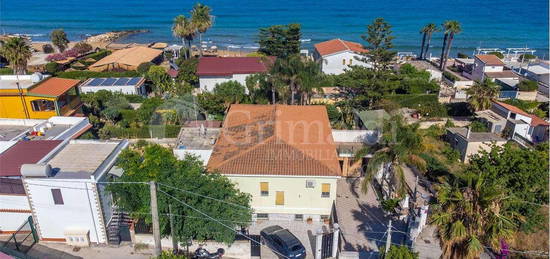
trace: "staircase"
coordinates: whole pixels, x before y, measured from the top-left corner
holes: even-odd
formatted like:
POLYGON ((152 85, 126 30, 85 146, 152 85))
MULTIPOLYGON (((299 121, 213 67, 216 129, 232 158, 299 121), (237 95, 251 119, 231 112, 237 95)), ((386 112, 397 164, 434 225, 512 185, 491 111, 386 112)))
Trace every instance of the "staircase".
POLYGON ((121 227, 128 227, 131 223, 131 219, 128 214, 123 212, 118 211, 114 211, 112 216, 107 227, 108 243, 114 245, 119 245, 121 242, 121 227))

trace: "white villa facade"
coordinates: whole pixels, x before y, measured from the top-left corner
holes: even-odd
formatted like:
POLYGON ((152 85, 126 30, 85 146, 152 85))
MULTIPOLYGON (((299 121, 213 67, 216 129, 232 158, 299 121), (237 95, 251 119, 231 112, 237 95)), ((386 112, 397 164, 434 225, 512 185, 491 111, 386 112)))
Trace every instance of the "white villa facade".
POLYGON ((322 72, 326 74, 341 74, 345 72, 345 70, 350 68, 350 66, 355 65, 367 67, 371 67, 371 64, 360 60, 364 57, 359 54, 367 51, 358 43, 337 39, 331 40, 315 44, 315 50, 313 53, 313 58, 321 64, 322 72))

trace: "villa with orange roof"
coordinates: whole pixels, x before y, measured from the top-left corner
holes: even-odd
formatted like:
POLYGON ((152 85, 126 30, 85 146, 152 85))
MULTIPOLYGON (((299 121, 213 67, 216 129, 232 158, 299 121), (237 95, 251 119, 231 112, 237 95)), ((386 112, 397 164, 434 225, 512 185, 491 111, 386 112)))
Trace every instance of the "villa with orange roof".
POLYGON ((368 51, 359 43, 338 39, 328 40, 314 45, 315 49, 313 55, 314 59, 320 62, 323 73, 328 74, 341 74, 354 65, 369 67, 372 65, 359 59, 363 58, 360 54, 368 51))
POLYGON ((39 119, 47 119, 53 116, 70 116, 80 111, 82 104, 79 95, 78 88, 79 80, 59 78, 50 78, 39 73, 29 75, 4 75, 0 76, 0 118, 39 119))
POLYGON ((474 56, 474 63, 470 79, 477 81, 482 81, 486 78, 490 78, 493 82, 496 79, 519 79, 519 75, 518 75, 511 70, 505 70, 505 63, 501 60, 495 55, 483 55, 479 54, 474 56))
POLYGON ((342 175, 338 159, 337 150, 332 136, 332 132, 325 107, 320 105, 302 106, 278 105, 246 105, 234 104, 230 108, 217 141, 207 165, 209 171, 217 172, 226 176, 243 192, 249 193, 252 198, 251 205, 254 210, 253 220, 317 221, 329 218, 336 198, 337 181, 342 175))

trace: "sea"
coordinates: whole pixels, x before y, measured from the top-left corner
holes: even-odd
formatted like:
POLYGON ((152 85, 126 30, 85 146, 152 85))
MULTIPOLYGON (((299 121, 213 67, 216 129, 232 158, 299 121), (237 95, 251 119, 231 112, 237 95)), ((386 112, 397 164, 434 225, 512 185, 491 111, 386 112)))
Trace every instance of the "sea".
MULTIPOLYGON (((418 52, 422 37, 419 31, 426 23, 442 24, 445 20, 456 20, 460 22, 463 30, 453 41, 453 53, 473 54, 476 48, 533 48, 538 56, 548 59, 549 29, 549 0, 543 0, 376 0, 202 0, 201 2, 211 7, 214 18, 214 26, 204 34, 203 41, 222 49, 252 51, 258 47, 257 40, 259 28, 279 24, 298 23, 302 25, 302 47, 311 49, 314 43, 336 38, 365 43, 360 36, 365 34, 367 26, 377 17, 382 17, 392 25, 395 50, 418 52)), ((29 35, 34 41, 46 41, 51 30, 63 27, 71 40, 80 40, 87 36, 115 30, 144 29, 150 32, 131 35, 118 41, 123 42, 157 42, 180 43, 171 33, 171 26, 174 17, 180 14, 189 15, 189 11, 198 0, 0 0, 0 33, 16 33, 29 35)), ((439 56, 443 36, 441 32, 433 36, 430 53, 439 56)), ((194 44, 202 44, 196 39, 194 44)))

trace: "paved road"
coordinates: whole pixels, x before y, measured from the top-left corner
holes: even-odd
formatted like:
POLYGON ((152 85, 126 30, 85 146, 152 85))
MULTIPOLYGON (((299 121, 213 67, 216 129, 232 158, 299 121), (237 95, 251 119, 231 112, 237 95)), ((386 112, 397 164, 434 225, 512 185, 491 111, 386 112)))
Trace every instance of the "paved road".
MULTIPOLYGON (((340 248, 344 251, 358 251, 361 258, 376 258, 379 246, 385 245, 387 226, 389 219, 384 214, 373 190, 371 188, 366 194, 361 191, 360 184, 363 178, 346 178, 338 180, 338 188, 336 202, 337 216, 343 236, 343 241, 340 248)), ((403 242, 405 235, 395 231, 406 232, 406 225, 404 221, 393 221, 392 243, 399 244, 403 242)))

